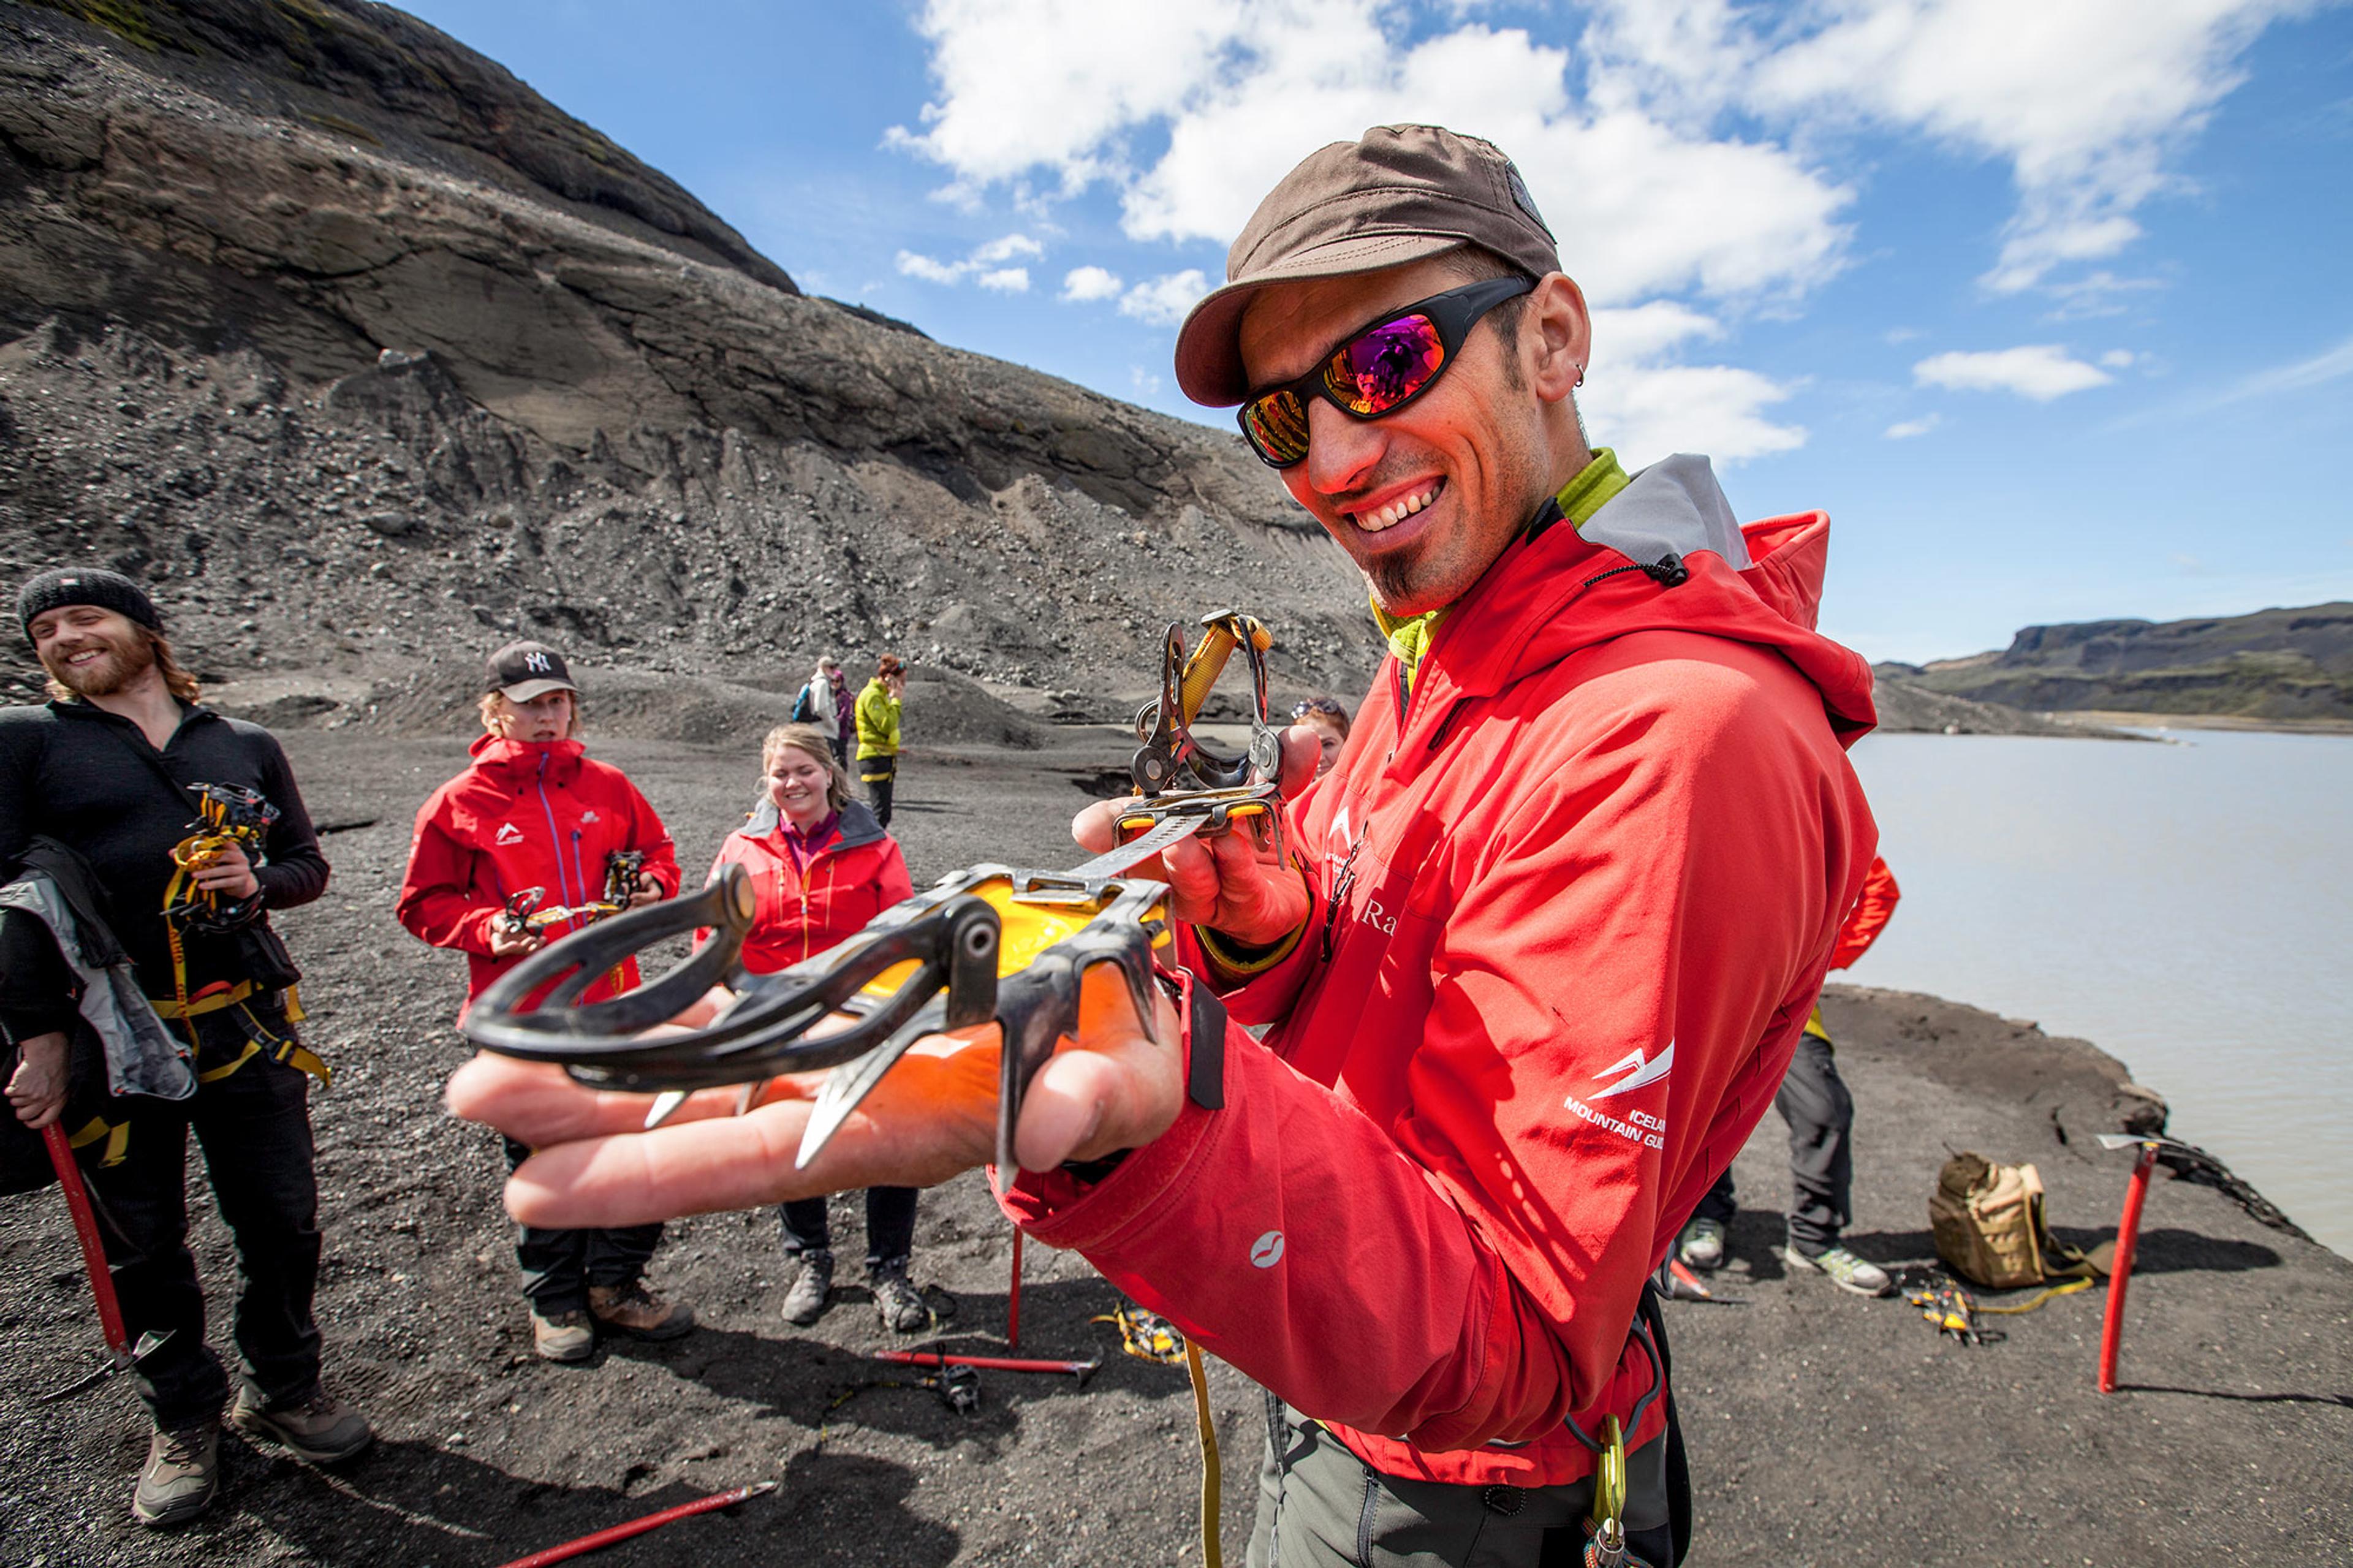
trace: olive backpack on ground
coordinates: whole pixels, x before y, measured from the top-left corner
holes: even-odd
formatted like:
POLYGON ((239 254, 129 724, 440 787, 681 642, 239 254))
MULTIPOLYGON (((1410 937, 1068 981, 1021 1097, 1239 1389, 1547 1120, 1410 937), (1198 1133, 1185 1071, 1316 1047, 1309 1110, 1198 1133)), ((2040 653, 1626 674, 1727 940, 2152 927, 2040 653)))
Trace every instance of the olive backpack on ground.
POLYGON ((1960 1152, 1946 1162, 1929 1200, 1930 1225, 1937 1254, 1956 1275, 1982 1287, 2004 1290, 2103 1272, 2096 1260, 2052 1238, 2045 1223, 2043 1185, 2034 1164, 1999 1165, 1973 1152, 1960 1152))

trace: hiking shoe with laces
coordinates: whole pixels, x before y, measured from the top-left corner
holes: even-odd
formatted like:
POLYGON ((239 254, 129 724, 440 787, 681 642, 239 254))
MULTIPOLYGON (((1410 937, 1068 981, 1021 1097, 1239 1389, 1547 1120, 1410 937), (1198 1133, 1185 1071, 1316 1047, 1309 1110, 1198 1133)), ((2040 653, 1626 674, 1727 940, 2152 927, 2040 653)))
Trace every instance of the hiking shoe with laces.
POLYGON ((811 1249, 801 1253, 801 1269, 784 1300, 781 1313, 787 1321, 801 1326, 814 1325, 829 1308, 835 1258, 828 1249, 811 1249))
POLYGON ((541 1359, 560 1363, 573 1363, 587 1360, 594 1354, 596 1339, 593 1322, 586 1311, 578 1310, 544 1315, 534 1308, 532 1313, 534 1352, 541 1359))
POLYGON ((329 1464, 354 1456, 369 1444, 374 1435, 364 1415, 320 1388, 306 1398, 276 1407, 266 1406, 257 1392, 248 1387, 240 1390, 230 1417, 232 1424, 249 1436, 271 1438, 311 1464, 329 1464))
MULTIPOLYGON (((875 1271, 871 1279, 871 1287, 881 1321, 886 1328, 901 1333, 920 1331, 931 1326, 934 1319, 934 1310, 911 1280, 903 1266, 875 1271)), ((955 1315, 953 1300, 944 1300, 935 1316, 944 1319, 955 1315)))
POLYGON ((675 1339, 691 1331, 696 1323, 691 1309, 681 1303, 670 1303, 651 1293, 639 1282, 622 1287, 591 1286, 588 1294, 590 1314, 603 1326, 639 1339, 657 1342, 675 1339))
POLYGON ((1891 1293, 1894 1280, 1882 1268, 1861 1258, 1843 1247, 1834 1247, 1810 1257, 1793 1247, 1783 1248, 1783 1257, 1791 1266, 1802 1271, 1820 1272, 1840 1289, 1864 1297, 1880 1297, 1891 1293))
POLYGON ((152 1436, 148 1458, 136 1485, 132 1504, 134 1515, 143 1526, 163 1528, 184 1523, 199 1516, 213 1501, 219 1489, 218 1420, 210 1419, 174 1431, 158 1431, 152 1436))
POLYGON ((1685 1265, 1695 1269, 1715 1270, 1724 1261, 1726 1227, 1722 1222, 1708 1217, 1694 1217, 1685 1226, 1679 1237, 1678 1255, 1685 1265))

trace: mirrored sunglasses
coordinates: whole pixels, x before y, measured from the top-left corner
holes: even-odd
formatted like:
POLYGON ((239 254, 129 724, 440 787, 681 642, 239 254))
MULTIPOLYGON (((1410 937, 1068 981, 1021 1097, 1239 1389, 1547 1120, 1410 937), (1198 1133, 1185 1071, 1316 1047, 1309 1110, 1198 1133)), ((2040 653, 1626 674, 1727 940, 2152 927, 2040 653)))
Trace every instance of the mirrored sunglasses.
POLYGON ((1297 465, 1307 457, 1309 437, 1308 399, 1320 396, 1354 418, 1369 421, 1397 411, 1434 384, 1460 350, 1472 325, 1496 305, 1534 289, 1534 280, 1518 276, 1483 280, 1435 295, 1379 319, 1343 342, 1315 368, 1293 382, 1256 393, 1241 407, 1237 417, 1243 434, 1261 460, 1279 470, 1297 465))

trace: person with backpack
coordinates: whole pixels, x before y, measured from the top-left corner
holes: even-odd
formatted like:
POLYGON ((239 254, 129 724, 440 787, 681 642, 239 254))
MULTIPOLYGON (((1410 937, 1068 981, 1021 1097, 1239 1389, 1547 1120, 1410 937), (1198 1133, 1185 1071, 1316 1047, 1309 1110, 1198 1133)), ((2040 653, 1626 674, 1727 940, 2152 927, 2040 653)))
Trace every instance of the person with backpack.
MULTIPOLYGON (((603 916, 602 905, 627 907, 674 897, 681 878, 670 836, 656 811, 619 769, 584 755, 580 695, 561 653, 541 642, 522 641, 501 647, 487 658, 487 685, 477 705, 485 733, 472 744, 470 766, 435 792, 417 812, 411 855, 395 913, 403 926, 429 945, 463 951, 468 960, 467 1005, 522 957, 603 916)), ((537 1355, 555 1363, 589 1360, 600 1329, 655 1342, 680 1337, 695 1324, 691 1308, 656 1297, 641 1281, 664 1229, 654 1224, 613 1227, 518 1227, 517 1248, 537 1355)), ((632 959, 587 987, 583 1000, 592 1002, 637 988, 639 972, 632 959)), ((510 1139, 505 1147, 510 1171, 529 1156, 529 1148, 510 1139)))
MULTIPOLYGON (((902 850, 869 809, 850 797, 849 778, 816 725, 787 725, 772 730, 762 743, 762 795, 749 821, 723 843, 711 871, 713 879, 728 865, 744 866, 754 894, 756 910, 743 948, 744 966, 754 974, 775 973, 829 950, 913 891, 902 850)), ((868 1279, 882 1324, 902 1333, 923 1329, 954 1309, 927 1300, 909 1274, 918 1195, 916 1187, 883 1185, 864 1189, 868 1279)), ((799 1268, 782 1307, 786 1320, 804 1327, 817 1322, 831 1303, 834 1267, 826 1197, 790 1201, 778 1207, 785 1253, 799 1268)))
POLYGON ((297 972, 269 915, 318 899, 330 873, 284 752, 267 730, 200 706, 198 682, 178 664, 156 605, 132 580, 108 570, 67 567, 31 577, 18 593, 20 626, 48 678, 50 702, 0 710, 0 1026, 14 1047, 5 1096, 20 1124, 35 1132, 64 1117, 84 1183, 109 1219, 100 1231, 128 1336, 164 1336, 133 1373, 154 1428, 132 1507, 142 1525, 174 1526, 201 1515, 220 1489, 219 1431, 230 1380, 205 1335, 206 1302, 187 1237, 185 1148, 193 1131, 240 1265, 234 1327, 241 1371, 229 1419, 245 1434, 321 1465, 353 1457, 373 1438, 367 1419, 326 1389, 313 1302, 322 1248, 309 1092, 331 1074, 301 1039, 297 972), (149 1047, 143 1093, 107 1093, 105 1085, 139 1039, 149 1047), (120 949, 137 988, 109 985, 93 949, 120 949), (96 1083, 68 1104, 74 1081, 96 1083))
POLYGON ((879 660, 877 672, 858 697, 855 707, 857 753, 860 781, 867 786, 877 823, 887 829, 892 818, 896 771, 901 749, 901 714, 905 684, 905 666, 896 656, 885 654, 879 660))
POLYGON ((811 679, 799 690, 790 713, 790 722, 813 726, 823 735, 835 757, 846 766, 848 737, 843 726, 841 708, 837 700, 838 689, 845 683, 839 661, 828 654, 819 658, 811 679))

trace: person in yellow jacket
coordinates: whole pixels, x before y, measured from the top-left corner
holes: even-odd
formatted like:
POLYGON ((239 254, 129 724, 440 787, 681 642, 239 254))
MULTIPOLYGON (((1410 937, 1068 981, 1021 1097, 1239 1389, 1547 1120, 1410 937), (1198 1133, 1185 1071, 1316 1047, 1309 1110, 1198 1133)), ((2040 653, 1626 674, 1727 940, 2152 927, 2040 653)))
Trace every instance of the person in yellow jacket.
POLYGON ((905 680, 904 664, 896 656, 886 654, 880 658, 877 672, 858 696, 854 710, 859 774, 868 792, 877 823, 887 829, 891 818, 901 735, 901 716, 905 680))

